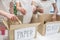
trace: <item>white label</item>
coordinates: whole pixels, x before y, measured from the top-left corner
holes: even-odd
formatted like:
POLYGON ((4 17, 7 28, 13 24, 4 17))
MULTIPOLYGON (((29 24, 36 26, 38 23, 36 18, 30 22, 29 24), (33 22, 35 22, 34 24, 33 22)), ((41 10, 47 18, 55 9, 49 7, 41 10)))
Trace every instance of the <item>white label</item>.
POLYGON ((19 29, 14 31, 15 35, 14 33, 15 37, 15 40, 24 40, 29 39, 34 37, 35 35, 36 30, 35 27, 29 27, 27 28, 19 29))
POLYGON ((46 35, 48 35, 53 34, 58 32, 60 24, 58 23, 51 23, 49 24, 50 23, 46 24, 46 35))

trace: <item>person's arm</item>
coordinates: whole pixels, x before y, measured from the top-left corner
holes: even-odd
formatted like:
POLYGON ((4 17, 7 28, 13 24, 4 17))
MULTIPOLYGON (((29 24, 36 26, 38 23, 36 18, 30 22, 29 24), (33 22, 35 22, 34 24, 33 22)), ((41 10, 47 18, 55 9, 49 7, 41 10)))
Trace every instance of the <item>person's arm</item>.
POLYGON ((8 17, 8 13, 7 13, 4 11, 0 10, 0 15, 2 15, 8 17))
POLYGON ((4 11, 0 10, 0 15, 2 15, 13 21, 13 20, 17 20, 15 15, 13 14, 8 13, 4 11))
POLYGON ((21 3, 20 2, 16 2, 16 7, 18 11, 20 11, 24 16, 26 14, 26 10, 25 9, 21 7, 21 3))
POLYGON ((44 12, 42 8, 38 7, 37 6, 37 11, 41 13, 43 13, 44 12))
POLYGON ((54 14, 55 16, 58 12, 58 9, 56 3, 52 3, 54 10, 54 14))
POLYGON ((14 5, 12 1, 10 3, 10 9, 9 10, 11 14, 14 14, 14 5))
POLYGON ((33 8, 33 13, 38 12, 43 13, 43 9, 39 7, 38 2, 37 4, 34 0, 32 4, 33 8))
POLYGON ((33 4, 31 4, 33 9, 33 13, 36 14, 37 10, 36 4, 33 0, 32 3, 33 4))
POLYGON ((54 9, 54 13, 52 19, 53 17, 53 21, 56 21, 56 16, 58 12, 58 9, 56 3, 52 3, 54 9))

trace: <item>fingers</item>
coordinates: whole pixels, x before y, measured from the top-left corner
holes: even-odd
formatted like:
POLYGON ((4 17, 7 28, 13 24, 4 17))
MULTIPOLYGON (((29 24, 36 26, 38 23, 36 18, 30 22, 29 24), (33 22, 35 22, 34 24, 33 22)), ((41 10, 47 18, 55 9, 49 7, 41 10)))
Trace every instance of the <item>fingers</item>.
POLYGON ((24 15, 26 14, 26 10, 24 8, 20 8, 20 12, 24 15))
POLYGON ((15 15, 13 14, 9 14, 8 17, 9 20, 16 21, 17 20, 15 15))
POLYGON ((13 18, 12 16, 10 20, 15 21, 17 20, 15 16, 13 16, 13 18))
POLYGON ((26 13, 26 12, 23 8, 22 13, 24 16, 26 13))

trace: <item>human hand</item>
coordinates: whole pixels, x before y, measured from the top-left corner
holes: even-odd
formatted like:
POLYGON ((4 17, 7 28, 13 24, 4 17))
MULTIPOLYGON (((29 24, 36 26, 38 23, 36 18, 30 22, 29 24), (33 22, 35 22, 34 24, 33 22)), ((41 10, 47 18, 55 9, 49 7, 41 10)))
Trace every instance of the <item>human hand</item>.
POLYGON ((26 14, 26 10, 24 8, 20 7, 20 11, 24 16, 26 14))
POLYGON ((44 13, 44 12, 43 8, 38 7, 37 10, 38 12, 43 13, 44 13))
POLYGON ((17 17, 13 14, 8 14, 7 17, 9 20, 16 21, 17 19, 17 17))
POLYGON ((35 6, 33 6, 33 13, 35 13, 37 11, 35 6))

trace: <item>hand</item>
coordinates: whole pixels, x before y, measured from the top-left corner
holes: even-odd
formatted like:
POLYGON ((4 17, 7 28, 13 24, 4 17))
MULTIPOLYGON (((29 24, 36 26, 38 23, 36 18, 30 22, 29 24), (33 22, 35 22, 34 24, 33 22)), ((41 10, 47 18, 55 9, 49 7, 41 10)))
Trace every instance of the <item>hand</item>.
POLYGON ((17 17, 13 14, 9 14, 8 13, 7 18, 13 21, 16 21, 17 19, 17 17))
POLYGON ((55 20, 56 22, 56 16, 54 14, 52 18, 54 22, 55 20))
POLYGON ((44 13, 44 10, 43 9, 38 7, 37 10, 38 12, 43 13, 44 13))
POLYGON ((24 16, 26 14, 26 10, 24 8, 20 7, 20 11, 24 16))
POLYGON ((43 10, 44 9, 40 9, 39 11, 40 13, 44 13, 43 10))
POLYGON ((36 11, 36 7, 34 5, 33 7, 33 13, 37 12, 36 11))

